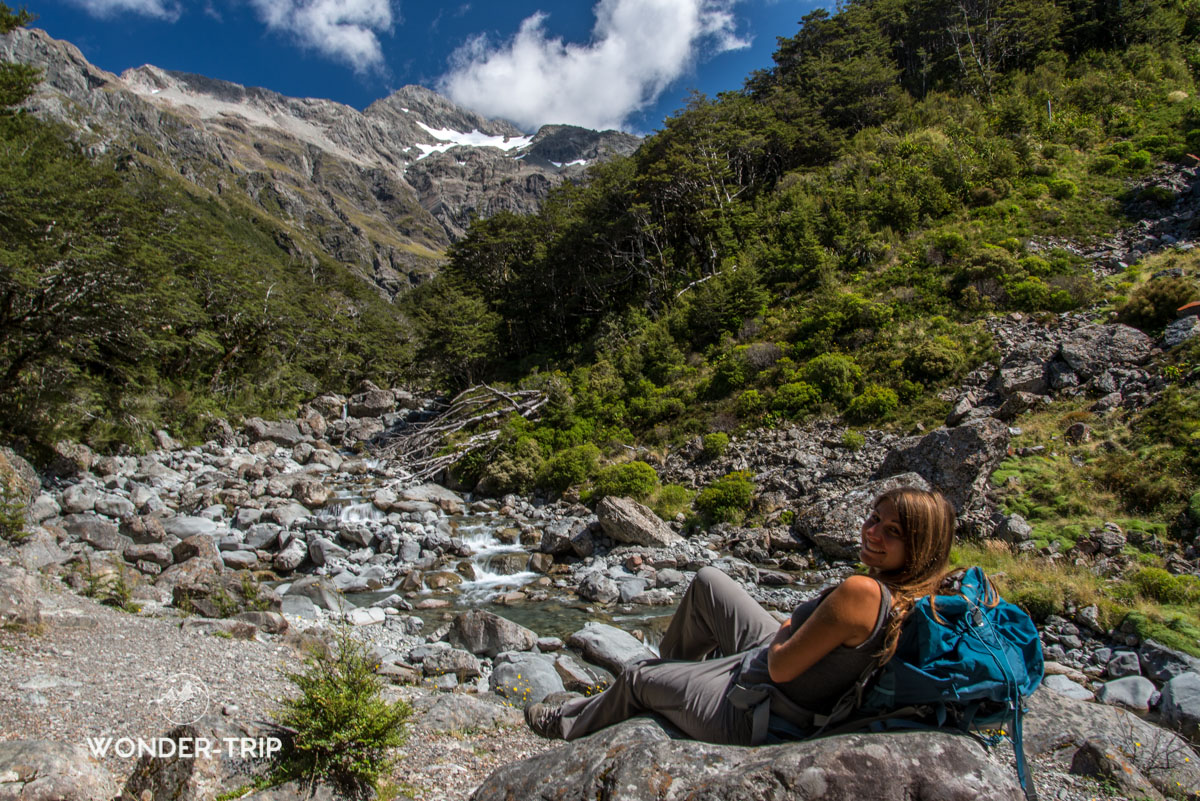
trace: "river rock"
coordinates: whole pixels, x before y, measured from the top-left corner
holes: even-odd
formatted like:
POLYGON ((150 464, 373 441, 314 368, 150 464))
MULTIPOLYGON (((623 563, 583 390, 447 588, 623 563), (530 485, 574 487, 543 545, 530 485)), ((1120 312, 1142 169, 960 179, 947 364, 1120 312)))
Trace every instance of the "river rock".
POLYGON ((674 738, 655 721, 642 716, 536 756, 498 768, 476 791, 472 801, 504 801, 528 798, 590 799, 610 796, 625 801, 648 801, 665 797, 706 801, 756 801, 760 799, 822 799, 826 801, 976 801, 1018 801, 1023 798, 1013 770, 992 761, 970 738, 940 732, 857 734, 758 748, 740 748, 674 738))
POLYGON ((229 550, 219 552, 225 566, 233 570, 246 569, 253 569, 258 563, 258 558, 256 554, 253 550, 229 550))
POLYGON ((1106 704, 1119 706, 1141 712, 1149 711, 1150 701, 1156 690, 1154 683, 1142 676, 1127 676, 1107 682, 1100 686, 1096 694, 1097 700, 1106 704))
POLYGON ((299 503, 289 502, 271 510, 263 516, 268 517, 283 528, 290 528, 295 524, 311 517, 311 511, 299 503))
POLYGON ((116 525, 92 513, 69 515, 63 519, 62 526, 70 535, 100 551, 122 551, 132 543, 130 539, 121 535, 116 525))
POLYGON ((407 501, 423 501, 437 504, 446 514, 459 514, 465 506, 462 496, 442 486, 432 483, 428 483, 414 487, 405 488, 399 492, 399 499, 407 501))
POLYGON ((1076 700, 1087 701, 1094 698, 1094 694, 1088 689, 1064 675, 1046 675, 1043 681, 1043 686, 1057 693, 1076 700))
POLYGON ((315 480, 301 480, 292 485, 292 497, 308 509, 314 509, 323 506, 330 497, 330 491, 322 482, 315 480))
POLYGON ((393 409, 395 402, 394 394, 390 391, 379 389, 374 389, 350 396, 348 400, 348 414, 355 418, 379 417, 393 409))
POLYGON ((656 654, 643 643, 632 635, 616 627, 592 621, 568 637, 568 645, 580 651, 585 659, 617 674, 628 665, 648 659, 656 658, 656 654))
POLYGON ((569 654, 564 653, 556 657, 554 665, 567 691, 579 692, 584 695, 593 695, 607 688, 613 682, 613 677, 608 671, 593 665, 583 665, 569 654))
POLYGON ((594 542, 592 538, 588 521, 581 518, 570 517, 554 522, 545 527, 538 548, 542 553, 555 556, 572 555, 581 558, 586 558, 594 553, 594 542))
POLYGON ((1168 647, 1152 639, 1146 639, 1140 645, 1138 655, 1143 674, 1156 682, 1163 683, 1185 672, 1200 673, 1200 660, 1185 653, 1168 647))
POLYGON ((286 591, 285 596, 304 596, 309 598, 315 605, 330 611, 340 611, 347 607, 347 603, 318 576, 305 576, 294 581, 286 591))
POLYGON ((288 421, 268 422, 258 418, 251 418, 245 422, 243 429, 252 443, 265 441, 291 448, 304 439, 295 422, 288 421))
POLYGON ((17 501, 28 506, 41 491, 41 483, 37 472, 30 463, 10 448, 0 446, 0 480, 8 481, 11 490, 15 493, 17 501))
POLYGON ((375 607, 362 607, 353 609, 346 613, 344 618, 349 625, 358 626, 375 625, 382 624, 386 618, 386 614, 383 609, 375 607))
POLYGON ((439 733, 478 731, 522 725, 522 714, 510 704, 506 704, 496 696, 491 694, 475 695, 458 693, 417 696, 412 703, 416 720, 415 727, 424 732, 439 733))
POLYGON ((607 496, 601 500, 596 509, 596 514, 604 533, 616 542, 655 547, 667 547, 683 539, 668 526, 649 508, 630 498, 607 496))
POLYGON ((1122 650, 1114 652, 1111 656, 1106 666, 1106 673, 1110 678, 1117 679, 1132 676, 1140 676, 1141 672, 1138 654, 1133 651, 1122 650))
POLYGON ((321 567, 326 565, 333 557, 347 557, 348 551, 325 537, 313 536, 308 546, 308 555, 314 565, 321 567))
POLYGON ((448 637, 450 642, 459 644, 475 655, 490 657, 494 657, 503 652, 516 651, 527 651, 533 648, 538 639, 536 633, 507 619, 486 610, 473 609, 459 615, 454 619, 448 637))
MULTIPOLYGON (((482 675, 482 669, 479 660, 472 654, 464 650, 456 648, 443 647, 435 650, 422 661, 422 668, 426 676, 433 676, 453 674, 460 683, 475 679, 482 675)), ((372 611, 383 614, 382 610, 376 609, 372 611)))
POLYGON ((49 566, 65 564, 71 560, 72 555, 62 549, 59 545, 56 538, 46 528, 37 528, 16 548, 17 554, 16 563, 27 570, 34 572, 38 572, 49 566))
POLYGON ((111 518, 124 519, 133 518, 136 514, 136 506, 129 500, 113 494, 105 494, 98 497, 95 502, 95 511, 100 514, 111 518))
POLYGON ((126 560, 133 563, 144 561, 155 564, 162 568, 169 567, 173 562, 172 552, 163 543, 148 543, 146 544, 133 544, 126 548, 123 555, 126 560))
POLYGON ((1007 426, 995 418, 983 418, 964 423, 956 428, 940 428, 922 437, 912 437, 899 441, 887 455, 876 475, 879 479, 904 473, 919 473, 931 487, 943 493, 960 515, 982 504, 990 475, 1006 456, 1010 434, 1007 426))
POLYGON ((0 740, 0 798, 18 801, 108 801, 118 794, 118 785, 110 773, 81 746, 74 746, 47 740, 0 740))
POLYGON ((602 604, 612 604, 620 597, 620 590, 615 581, 602 572, 594 571, 583 578, 576 590, 580 598, 602 604))
POLYGON ((308 554, 308 547, 304 540, 294 537, 287 545, 274 556, 273 563, 275 569, 282 572, 291 572, 298 568, 308 554))
POLYGON ((554 667, 554 657, 526 652, 506 652, 496 657, 489 680, 489 687, 492 692, 508 700, 518 707, 542 701, 548 694, 565 691, 562 681, 554 667))
POLYGON ((204 517, 180 515, 172 518, 164 522, 163 526, 165 533, 177 537, 182 541, 196 535, 211 535, 216 532, 218 525, 212 520, 204 517))
POLYGON ((805 509, 795 521, 795 531, 812 541, 821 551, 832 558, 847 559, 857 558, 861 543, 861 529, 863 521, 870 512, 872 502, 882 493, 901 486, 911 486, 927 490, 930 486, 920 474, 910 472, 871 482, 853 489, 845 493, 811 505, 805 509))
POLYGON ((1185 672, 1174 677, 1163 686, 1160 707, 1163 722, 1180 731, 1194 742, 1200 742, 1200 674, 1192 672, 1185 672))
POLYGON ((71 477, 81 473, 86 473, 95 461, 95 455, 88 446, 81 443, 66 441, 59 441, 53 446, 54 456, 47 471, 50 475, 60 477, 71 477))
POLYGON ((40 524, 52 518, 62 514, 62 509, 52 495, 42 492, 29 502, 26 508, 26 515, 32 524, 40 524))
POLYGON ((42 621, 40 597, 40 587, 36 577, 18 567, 0 565, 0 622, 14 624, 18 626, 31 628, 39 625, 42 621))
POLYGON ((60 504, 63 510, 69 514, 80 514, 93 511, 99 494, 94 486, 84 483, 78 483, 65 488, 60 496, 60 504))

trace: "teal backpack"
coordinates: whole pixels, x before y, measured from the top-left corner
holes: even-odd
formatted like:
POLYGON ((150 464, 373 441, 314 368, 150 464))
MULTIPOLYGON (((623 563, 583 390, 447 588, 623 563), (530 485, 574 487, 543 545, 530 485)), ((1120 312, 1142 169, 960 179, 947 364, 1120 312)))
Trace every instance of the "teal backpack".
POLYGON ((1006 735, 1012 738, 1020 786, 1031 801, 1036 795, 1028 773, 1022 741, 1022 701, 1036 690, 1043 677, 1043 655, 1036 626, 1024 611, 1003 600, 980 568, 974 567, 951 577, 958 585, 948 594, 920 599, 904 621, 894 656, 881 667, 872 666, 835 708, 816 736, 865 730, 880 731, 909 728, 952 727, 973 734, 981 730, 993 732, 991 743, 1006 735))

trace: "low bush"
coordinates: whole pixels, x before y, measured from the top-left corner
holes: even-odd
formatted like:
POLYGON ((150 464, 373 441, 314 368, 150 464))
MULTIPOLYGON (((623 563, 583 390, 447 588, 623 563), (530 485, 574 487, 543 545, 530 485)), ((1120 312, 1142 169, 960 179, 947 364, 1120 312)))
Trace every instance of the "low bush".
POLYGON ((737 524, 743 521, 753 502, 753 498, 756 487, 751 480, 752 474, 748 471, 737 471, 726 475, 710 484, 697 495, 695 502, 695 507, 714 522, 727 522, 737 524))
POLYGON ((720 457, 728 447, 730 440, 728 435, 722 432, 715 432, 704 436, 702 442, 702 455, 707 459, 712 459, 720 457))
POLYGON ((312 650, 303 672, 288 672, 283 675, 300 690, 297 696, 284 699, 276 717, 279 723, 294 732, 291 745, 279 757, 273 774, 278 781, 326 779, 352 796, 366 795, 377 787, 380 778, 394 761, 388 752, 405 742, 405 724, 412 711, 405 702, 387 703, 381 696, 382 684, 375 672, 375 663, 365 646, 343 629, 333 650, 312 650))
POLYGON ((794 418, 799 417, 813 410, 821 402, 821 392, 814 386, 806 382, 801 381, 783 384, 779 387, 771 403, 772 410, 787 417, 794 418))
POLYGON ((634 461, 626 463, 611 465, 602 469, 595 480, 591 498, 598 499, 605 496, 626 496, 641 501, 649 498, 658 485, 658 475, 652 466, 642 461, 634 461))
POLYGON ((583 483, 596 475, 601 454, 599 448, 590 442, 566 449, 554 454, 545 462, 539 482, 543 485, 560 491, 574 485, 583 483))
POLYGON ((845 413, 846 418, 857 423, 869 423, 879 421, 891 414, 898 408, 899 400, 897 393, 889 388, 873 384, 866 387, 861 394, 852 399, 845 413))
POLYGON ((1176 309, 1190 302, 1200 299, 1200 291, 1192 281, 1182 277, 1165 277, 1152 280, 1138 287, 1131 295, 1128 301, 1118 309, 1118 321, 1148 332, 1156 332, 1176 317, 1176 309))
POLYGON ((660 487, 654 494, 649 504, 652 510, 663 520, 673 520, 681 513, 686 513, 690 507, 694 493, 685 487, 677 484, 668 484, 660 487))
POLYGON ((825 353, 810 360, 803 369, 803 380, 818 389, 823 400, 842 406, 848 403, 859 390, 862 379, 862 369, 851 356, 837 353, 825 353))
POLYGON ((1076 195, 1078 191, 1077 185, 1072 181, 1065 179, 1057 179, 1049 182, 1048 186, 1051 196, 1057 199, 1067 199, 1076 195))
POLYGON ((762 414, 766 409, 766 400, 758 390, 754 389, 744 391, 738 398, 735 409, 738 417, 744 419, 755 418, 762 414))

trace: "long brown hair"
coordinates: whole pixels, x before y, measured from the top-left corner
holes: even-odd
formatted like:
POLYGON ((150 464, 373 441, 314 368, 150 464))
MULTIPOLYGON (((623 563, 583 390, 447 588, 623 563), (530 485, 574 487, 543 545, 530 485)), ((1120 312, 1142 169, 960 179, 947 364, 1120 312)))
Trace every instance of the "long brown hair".
POLYGON ((948 572, 947 568, 955 530, 956 513, 952 505, 941 494, 910 487, 900 487, 884 493, 875 500, 873 509, 885 501, 891 502, 896 510, 902 538, 905 544, 905 563, 896 570, 881 572, 875 576, 888 587, 893 597, 892 612, 888 620, 885 642, 878 658, 881 665, 894 654, 904 618, 922 596, 936 594, 948 572))

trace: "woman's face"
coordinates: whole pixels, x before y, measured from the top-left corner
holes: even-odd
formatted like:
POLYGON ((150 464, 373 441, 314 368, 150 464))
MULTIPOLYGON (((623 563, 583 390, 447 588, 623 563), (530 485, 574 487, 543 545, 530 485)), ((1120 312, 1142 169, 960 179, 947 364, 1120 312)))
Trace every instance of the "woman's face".
POLYGON ((861 534, 860 560, 874 572, 888 572, 901 569, 905 563, 907 551, 895 506, 890 500, 885 499, 878 504, 863 523, 861 534))

